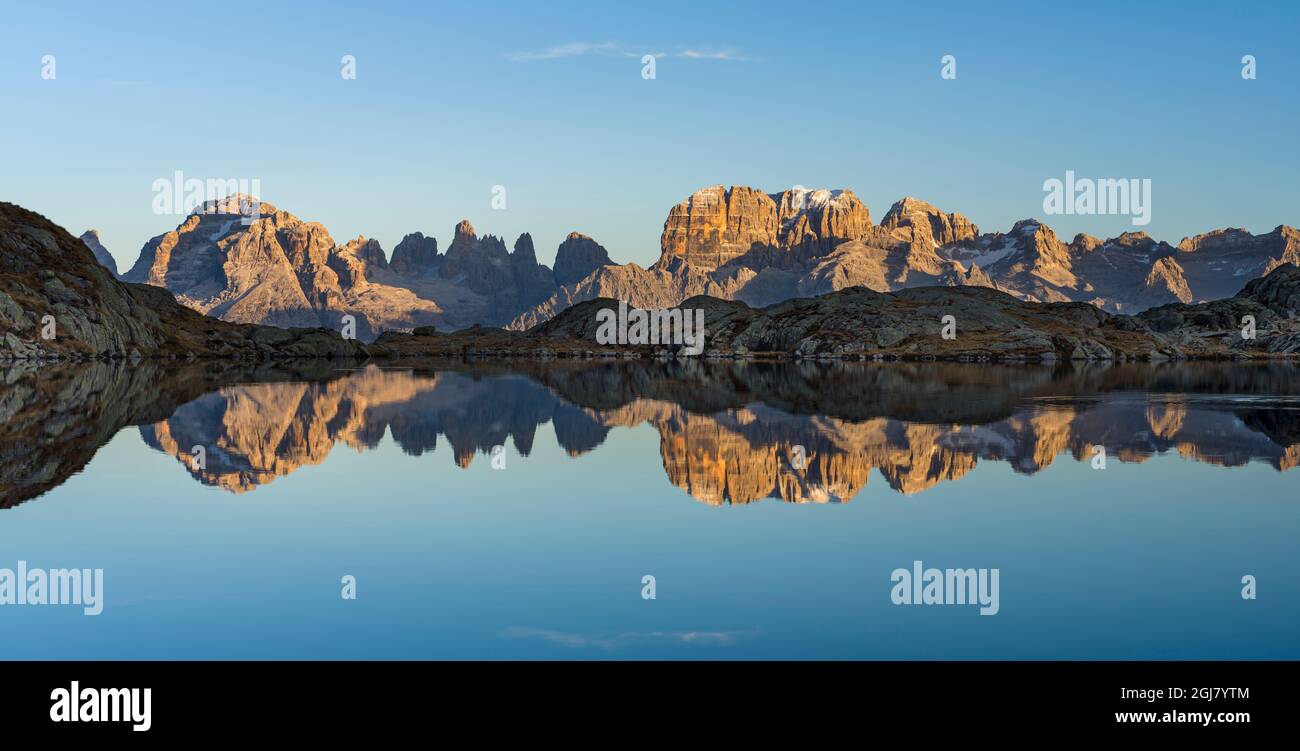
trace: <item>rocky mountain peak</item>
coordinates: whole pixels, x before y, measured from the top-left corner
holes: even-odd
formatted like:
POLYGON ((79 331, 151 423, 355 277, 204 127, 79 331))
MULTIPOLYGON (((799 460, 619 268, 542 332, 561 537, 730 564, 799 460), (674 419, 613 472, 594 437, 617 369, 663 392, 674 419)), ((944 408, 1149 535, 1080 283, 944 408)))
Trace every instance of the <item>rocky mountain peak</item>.
POLYGON ((900 217, 911 215, 929 215, 942 213, 933 204, 918 198, 910 196, 905 196, 891 205, 880 225, 892 227, 898 225, 900 217))
POLYGON ((694 192, 685 200, 672 207, 666 220, 661 238, 661 257, 678 256, 699 267, 709 269, 715 268, 757 248, 775 247, 778 228, 777 206, 771 196, 759 190, 742 186, 726 187, 715 185, 694 192))
POLYGON ((1032 299, 1051 301, 1064 301, 1072 298, 1059 290, 1063 288, 1074 290, 1079 286, 1072 269, 1073 262, 1068 247, 1059 239, 1051 228, 1032 218, 1018 221, 1006 235, 995 236, 996 243, 1001 249, 996 258, 984 268, 998 282, 1009 282, 1012 289, 1019 287, 1032 299))
POLYGON ((1177 246, 1180 251, 1189 252, 1195 252, 1200 250, 1204 247, 1210 247, 1221 246, 1232 243, 1239 243, 1251 240, 1254 236, 1245 229, 1228 227, 1215 230, 1183 239, 1177 246))
POLYGON ((1139 231, 1135 232, 1125 232, 1114 238, 1110 242, 1114 244, 1129 248, 1147 248, 1157 244, 1155 240, 1144 231, 1139 231))
POLYGON ((536 264, 536 256, 534 244, 530 233, 524 232, 516 239, 512 254, 512 262, 517 264, 522 263, 527 263, 536 264))
POLYGON ((1008 234, 1015 235, 1030 235, 1036 233, 1046 227, 1037 219, 1029 218, 1017 221, 1008 234))
POLYGON ((435 271, 440 259, 436 238, 424 236, 420 231, 407 235, 395 246, 390 263, 390 268, 400 275, 420 277, 435 271))
POLYGON ((455 227, 455 236, 442 261, 439 271, 441 277, 464 285, 477 294, 489 296, 494 296, 511 287, 513 277, 510 267, 510 255, 503 241, 494 235, 476 236, 472 225, 467 220, 463 220, 455 227))
POLYGON ((778 233, 775 246, 784 249, 812 245, 825 252, 841 242, 864 238, 871 228, 870 211, 850 190, 811 189, 797 187, 772 196, 777 206, 778 233))
POLYGON ((340 252, 354 256, 369 265, 379 268, 388 268, 389 264, 384 250, 378 240, 365 238, 364 236, 359 236, 344 245, 340 252))
MULTIPOLYGON (((316 308, 340 297, 336 272, 328 266, 336 245, 322 224, 304 221, 265 202, 259 202, 261 216, 246 223, 237 214, 195 212, 186 217, 176 228, 146 242, 135 265, 123 276, 124 280, 164 287, 176 294, 182 304, 232 322, 308 327, 322 325, 316 308)), ((204 204, 211 211, 238 208, 239 195, 204 204)))
POLYGON ((254 213, 271 215, 277 213, 278 209, 273 205, 262 201, 257 197, 241 193, 233 193, 222 197, 206 201, 197 205, 190 211, 190 215, 241 215, 254 213))
POLYGON ((387 268, 386 256, 378 241, 359 236, 340 247, 333 249, 326 264, 336 275, 337 284, 343 287, 360 289, 367 286, 374 268, 387 268))
POLYGON ((1172 302, 1191 303, 1193 296, 1185 277, 1183 268, 1174 258, 1166 256, 1155 261, 1143 282, 1143 287, 1138 296, 1139 302, 1146 306, 1162 305, 1172 302))
POLYGON ((449 277, 461 273, 465 264, 478 262, 471 259, 475 256, 484 256, 486 261, 490 263, 504 262, 509 254, 502 240, 492 235, 477 236, 474 228, 468 220, 461 220, 455 227, 453 240, 447 251, 442 267, 443 275, 449 277))
POLYGON ((98 231, 94 229, 90 229, 83 233, 79 238, 91 251, 98 262, 110 271, 115 278, 119 276, 115 259, 103 245, 100 240, 98 231))
POLYGON ((1090 253, 1104 246, 1104 241, 1099 238, 1083 233, 1078 233, 1071 242, 1069 247, 1072 252, 1077 254, 1090 253))
POLYGON ((1068 265, 1069 257, 1065 246, 1050 227, 1035 220, 1027 220, 1017 224, 1012 233, 1028 239, 1032 244, 1032 252, 1036 257, 1045 261, 1064 263, 1068 265))
POLYGON ((780 226, 784 230, 789 230, 793 224, 810 214, 819 217, 829 210, 833 211, 866 210, 865 206, 851 191, 843 189, 810 189, 799 186, 770 196, 777 203, 780 226))
POLYGON ((930 203, 913 197, 906 197, 893 204, 881 222, 881 226, 899 235, 907 239, 929 244, 934 247, 970 240, 979 234, 978 227, 960 213, 945 213, 930 203))
POLYGON ((797 250, 802 256, 824 254, 840 243, 867 237, 872 227, 868 208, 849 190, 808 189, 797 187, 771 195, 752 187, 715 185, 697 191, 669 211, 661 238, 661 259, 655 266, 661 266, 672 257, 682 258, 697 268, 711 270, 738 260, 766 264, 796 255, 787 252, 797 250))
POLYGON ((511 315, 516 315, 518 311, 527 309, 543 302, 556 291, 556 278, 549 267, 537 263, 533 238, 526 231, 517 238, 510 260, 516 294, 515 303, 509 310, 511 315))
POLYGON ((586 278, 593 270, 612 263, 606 249, 591 238, 577 232, 571 232, 557 250, 554 272, 555 282, 559 285, 569 284, 586 278))

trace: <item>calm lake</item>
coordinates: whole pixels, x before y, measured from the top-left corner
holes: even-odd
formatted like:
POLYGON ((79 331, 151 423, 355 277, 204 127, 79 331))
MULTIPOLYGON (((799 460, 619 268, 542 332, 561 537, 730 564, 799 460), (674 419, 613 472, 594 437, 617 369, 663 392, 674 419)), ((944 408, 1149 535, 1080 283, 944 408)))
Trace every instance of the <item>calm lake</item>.
POLYGON ((1221 364, 1002 366, 931 363, 796 364, 558 361, 547 363, 422 363, 398 366, 310 364, 280 367, 104 365, 0 371, 0 567, 103 569, 102 614, 88 617, 78 605, 0 605, 0 659, 688 658, 1205 659, 1300 658, 1300 368, 1291 365, 1221 364), (979 603, 896 604, 894 571, 925 568, 997 571, 997 614, 982 615, 979 603), (355 599, 344 598, 344 576, 355 580, 355 599))

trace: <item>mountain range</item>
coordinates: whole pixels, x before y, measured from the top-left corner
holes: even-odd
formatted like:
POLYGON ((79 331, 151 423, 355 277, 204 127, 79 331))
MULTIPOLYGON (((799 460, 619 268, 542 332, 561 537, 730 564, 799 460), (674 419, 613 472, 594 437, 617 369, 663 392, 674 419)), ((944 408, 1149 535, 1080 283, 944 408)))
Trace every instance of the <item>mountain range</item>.
MULTIPOLYGON (((433 242, 407 242, 389 261, 375 243, 361 239, 338 249, 320 229, 276 210, 248 222, 220 214, 192 214, 185 237, 173 232, 150 244, 155 265, 138 264, 126 277, 147 272, 149 279, 178 283, 178 271, 188 271, 180 297, 159 286, 116 279, 85 243, 40 215, 0 202, 0 362, 151 357, 262 359, 313 357, 407 358, 416 357, 674 357, 673 346, 601 344, 596 335, 602 311, 624 305, 612 296, 582 300, 524 331, 476 325, 451 331, 422 323, 409 331, 385 330, 367 344, 344 337, 345 329, 313 324, 317 304, 337 321, 357 310, 414 318, 401 305, 419 299, 411 289, 373 279, 406 279, 413 264, 435 253, 433 242), (207 276, 196 258, 220 253, 236 259, 207 276), (255 317, 278 325, 235 323, 190 309, 197 304, 206 312, 229 318, 255 317)), ((1167 303, 1136 314, 1112 313, 1087 302, 1033 302, 986 285, 953 283, 878 292, 864 284, 754 308, 734 296, 699 294, 675 302, 699 311, 707 333, 704 358, 774 358, 1026 360, 1236 359, 1290 357, 1300 352, 1300 265, 1284 263, 1245 283, 1235 296, 1203 303, 1167 303), (939 331, 943 320, 952 320, 952 335, 939 331)), ((733 274, 732 281, 747 279, 746 292, 759 280, 873 251, 861 241, 824 241, 854 219, 852 202, 842 198, 783 223, 778 242, 794 243, 789 251, 773 250, 740 236, 755 229, 744 222, 722 232, 695 221, 688 205, 666 237, 667 257, 650 269, 604 264, 575 283, 589 295, 607 289, 598 280, 644 276, 705 278, 715 293, 714 275, 733 274), (762 272, 736 265, 737 259, 766 256, 762 272)), ((543 290, 548 267, 537 265, 522 241, 511 254, 464 224, 433 275, 414 278, 426 288, 459 291, 481 305, 485 300, 517 306, 531 279, 534 300, 543 290), (481 272, 495 274, 504 284, 481 295, 460 286, 481 272), (500 263, 480 263, 493 252, 500 263)), ((604 252, 581 236, 565 240, 560 279, 575 279, 604 252)), ((622 300, 645 291, 645 286, 620 289, 622 300)), ((908 285, 934 276, 908 270, 908 285)), ((942 231, 961 224, 950 214, 942 231)), ((664 294, 682 295, 691 290, 677 287, 664 294)))
MULTIPOLYGON (((967 218, 911 197, 900 200, 874 225, 869 208, 849 190, 793 189, 771 194, 750 187, 717 185, 699 190, 669 210, 660 239, 660 258, 648 268, 613 262, 603 245, 575 231, 558 246, 554 268, 538 263, 531 235, 521 234, 509 250, 503 238, 479 234, 467 220, 459 222, 444 253, 435 238, 417 232, 407 235, 388 253, 376 240, 360 237, 338 244, 320 223, 305 221, 264 201, 253 221, 240 221, 240 195, 202 205, 175 229, 148 241, 122 280, 167 288, 186 306, 226 321, 292 327, 338 327, 346 314, 356 317, 358 336, 369 341, 385 331, 408 331, 429 325, 446 332, 478 325, 526 330, 585 300, 617 298, 642 308, 667 308, 699 294, 758 307, 859 286, 881 293, 922 286, 971 286, 997 289, 1029 302, 1086 302, 1108 312, 1132 314, 1169 303, 1195 303, 1233 296, 1249 281, 1285 264, 1300 264, 1300 231, 1284 224, 1261 236, 1233 227, 1185 238, 1175 246, 1135 231, 1104 240, 1080 233, 1066 244, 1043 222, 1025 218, 1006 232, 984 232, 967 218)), ((107 266, 112 261, 92 230, 81 238, 107 266)))

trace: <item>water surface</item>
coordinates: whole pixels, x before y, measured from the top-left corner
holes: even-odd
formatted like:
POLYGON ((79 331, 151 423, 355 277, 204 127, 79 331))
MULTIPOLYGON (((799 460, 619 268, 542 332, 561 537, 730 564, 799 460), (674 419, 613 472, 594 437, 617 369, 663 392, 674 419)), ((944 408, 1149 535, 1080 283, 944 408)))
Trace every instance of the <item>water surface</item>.
POLYGON ((7 372, 0 394, 0 566, 104 568, 105 612, 88 618, 76 607, 0 606, 0 658, 87 658, 1297 658, 1299 622, 1300 369, 1260 364, 1001 367, 936 364, 561 363, 516 365, 422 363, 401 369, 312 363, 273 369, 109 365, 7 372), (917 560, 938 568, 998 568, 1000 612, 982 617, 975 606, 894 606, 890 573, 917 560), (357 577, 357 600, 340 597, 343 575, 357 577), (1258 598, 1241 598, 1244 575, 1257 578, 1258 598), (655 576, 656 599, 642 599, 645 575, 655 576))

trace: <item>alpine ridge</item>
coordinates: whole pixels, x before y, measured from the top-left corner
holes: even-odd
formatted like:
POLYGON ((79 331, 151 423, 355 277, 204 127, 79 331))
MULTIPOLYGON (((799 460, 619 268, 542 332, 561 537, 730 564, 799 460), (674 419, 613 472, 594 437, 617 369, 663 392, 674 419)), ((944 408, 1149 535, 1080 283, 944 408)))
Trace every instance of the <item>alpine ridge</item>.
MULTIPOLYGON (((305 221, 264 201, 251 223, 223 210, 248 199, 238 196, 203 205, 175 228, 149 241, 123 280, 166 287, 186 306, 229 322, 338 327, 346 315, 356 318, 358 335, 368 342, 386 331, 411 331, 422 326, 454 331, 478 325, 527 330, 577 303, 598 298, 622 299, 642 308, 668 308, 702 294, 759 307, 860 286, 882 293, 923 286, 963 286, 995 288, 1028 302, 1087 302, 1107 312, 1133 314, 1165 304, 1204 302, 1234 296, 1245 283, 1282 265, 1300 263, 1300 231, 1285 224, 1262 236, 1229 227, 1190 237, 1174 246, 1138 231, 1103 240, 1082 233, 1067 242, 1038 219, 1023 219, 1005 232, 985 232, 968 218, 911 196, 897 201, 875 225, 869 209, 851 190, 794 188, 777 193, 721 184, 700 189, 669 209, 660 239, 660 257, 649 267, 616 263, 594 238, 572 231, 557 248, 554 270, 538 262, 532 236, 524 232, 510 247, 503 238, 479 234, 467 219, 458 223, 444 252, 435 237, 410 232, 388 255, 376 240, 360 237, 339 245, 319 223, 305 221)), ((102 249, 93 233, 86 233, 87 247, 102 249)))

